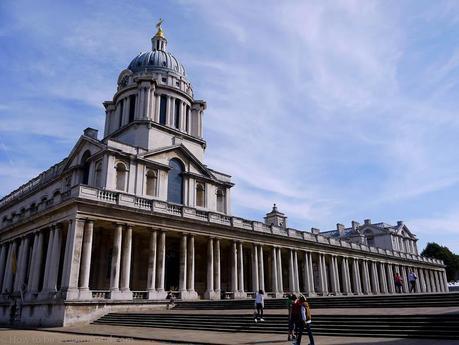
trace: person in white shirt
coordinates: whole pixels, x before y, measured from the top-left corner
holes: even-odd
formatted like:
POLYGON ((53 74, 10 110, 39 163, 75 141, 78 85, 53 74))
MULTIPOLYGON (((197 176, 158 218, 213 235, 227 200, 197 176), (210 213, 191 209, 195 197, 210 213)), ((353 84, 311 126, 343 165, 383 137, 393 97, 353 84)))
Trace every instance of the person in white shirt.
POLYGON ((417 278, 416 274, 412 271, 410 271, 408 276, 408 280, 410 285, 409 292, 415 292, 416 282, 417 278))
POLYGON ((259 290, 256 294, 255 299, 255 307, 256 309, 255 322, 259 321, 257 320, 264 321, 263 315, 264 301, 264 292, 263 290, 259 290))

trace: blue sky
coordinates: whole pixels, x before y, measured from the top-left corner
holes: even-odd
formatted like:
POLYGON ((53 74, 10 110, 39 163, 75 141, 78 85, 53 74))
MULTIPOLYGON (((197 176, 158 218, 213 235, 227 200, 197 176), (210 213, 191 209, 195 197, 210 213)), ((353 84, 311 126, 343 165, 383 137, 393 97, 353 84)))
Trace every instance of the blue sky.
POLYGON ((66 156, 84 129, 89 126, 103 130, 104 114, 102 102, 113 97, 118 75, 139 52, 149 49, 156 19, 162 16, 169 49, 184 63, 197 99, 206 99, 208 106, 205 116, 206 162, 210 167, 232 174, 236 185, 233 189, 233 214, 260 220, 275 202, 289 218, 289 225, 299 229, 319 228, 323 230, 334 229, 337 222, 349 225, 352 219, 362 222, 364 218, 392 223, 402 219, 418 236, 420 250, 429 241, 437 241, 459 253, 459 113, 459 2, 455 1, 149 1, 39 1, 3 0, 0 4, 0 194, 4 195, 66 156))

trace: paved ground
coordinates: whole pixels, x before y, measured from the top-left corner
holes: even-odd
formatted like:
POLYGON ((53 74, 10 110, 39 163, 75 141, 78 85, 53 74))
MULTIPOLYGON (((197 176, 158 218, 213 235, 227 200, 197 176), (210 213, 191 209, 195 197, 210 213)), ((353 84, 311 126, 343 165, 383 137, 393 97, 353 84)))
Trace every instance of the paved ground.
MULTIPOLYGON (((100 325, 89 325, 80 327, 55 328, 47 330, 28 330, 0 329, 0 345, 8 345, 29 344, 33 345, 66 344, 124 344, 135 345, 158 344, 196 344, 229 345, 290 345, 291 341, 287 343, 285 335, 234 333, 182 330, 172 330, 152 328, 123 327, 100 325)), ((458 345, 457 340, 433 340, 411 339, 375 338, 327 337, 321 336, 315 338, 317 345, 351 345, 355 344, 362 345, 368 344, 375 345, 458 345)), ((307 344, 306 338, 302 343, 307 344)))

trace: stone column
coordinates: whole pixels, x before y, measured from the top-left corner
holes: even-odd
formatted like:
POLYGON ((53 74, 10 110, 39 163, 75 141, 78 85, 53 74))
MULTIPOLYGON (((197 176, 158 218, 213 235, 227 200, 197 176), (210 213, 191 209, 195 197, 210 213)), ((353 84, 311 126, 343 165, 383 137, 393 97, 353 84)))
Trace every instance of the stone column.
POLYGON ((215 293, 214 292, 214 254, 213 239, 209 238, 208 242, 207 261, 207 289, 205 293, 205 298, 208 299, 212 299, 215 293))
POLYGON ((373 261, 371 261, 371 282, 372 292, 375 294, 379 294, 380 292, 380 287, 378 274, 377 263, 373 261))
POLYGON ((240 294, 244 294, 244 274, 243 267, 244 269, 243 258, 243 246, 241 242, 239 242, 238 245, 238 291, 240 294))
POLYGON ((80 294, 79 298, 84 300, 87 299, 92 299, 92 294, 89 288, 89 283, 91 262, 92 248, 93 234, 93 230, 94 222, 91 220, 87 220, 84 227, 84 232, 82 249, 82 253, 80 275, 80 294))
POLYGON ((17 243, 18 242, 14 241, 9 243, 8 247, 8 251, 5 270, 2 289, 2 293, 11 293, 13 289, 13 274, 14 274, 12 266, 13 266, 13 260, 16 260, 16 253, 17 243))
POLYGON ((439 272, 435 270, 434 272, 434 276, 436 287, 436 292, 442 292, 442 288, 440 284, 439 273, 439 272))
POLYGON ((16 292, 20 292, 22 283, 22 278, 24 270, 24 263, 23 265, 24 259, 25 247, 26 243, 25 242, 26 238, 22 238, 20 241, 19 249, 16 268, 16 272, 14 278, 13 290, 16 292))
POLYGON ((340 293, 340 289, 338 277, 337 257, 335 255, 331 255, 330 258, 330 264, 331 288, 331 292, 335 295, 339 295, 340 293))
POLYGON ((237 271, 238 273, 237 266, 237 245, 236 241, 233 241, 232 245, 231 264, 231 289, 233 293, 233 298, 235 298, 237 294, 238 283, 237 280, 237 271))
POLYGON ((311 253, 309 252, 304 252, 304 287, 303 286, 304 291, 307 296, 310 296, 314 294, 314 285, 313 278, 311 253))
POLYGON ((283 295, 284 291, 283 284, 283 276, 282 261, 281 248, 277 248, 277 258, 278 276, 278 285, 279 293, 283 295))
POLYGON ((294 282, 295 290, 298 294, 300 292, 299 281, 299 277, 298 262, 298 258, 297 251, 295 250, 293 251, 294 259, 294 282))
POLYGON ((258 249, 258 256, 259 260, 258 264, 259 272, 259 289, 265 291, 264 269, 264 262, 263 247, 261 244, 258 249))
POLYGON ((443 269, 441 273, 442 278, 445 290, 443 291, 445 292, 449 292, 448 283, 446 274, 446 270, 443 269))
POLYGON ((52 266, 51 261, 52 263, 52 254, 54 239, 53 241, 55 230, 54 232, 54 228, 50 228, 49 232, 47 250, 46 255, 45 266, 43 275, 43 279, 42 288, 40 294, 40 298, 46 298, 49 288, 49 279, 50 271, 52 266))
POLYGON ((132 256, 131 258, 132 246, 132 226, 128 225, 124 231, 123 241, 122 246, 122 259, 121 263, 122 267, 121 270, 120 285, 120 289, 123 299, 129 300, 133 299, 133 295, 130 289, 130 278, 131 262, 132 256))
POLYGON ((0 291, 2 291, 3 281, 5 271, 7 256, 8 246, 5 242, 0 248, 1 252, 0 253, 0 291))
POLYGON ((215 299, 220 299, 221 297, 221 275, 220 254, 220 240, 215 238, 214 243, 214 267, 215 275, 214 286, 214 290, 216 294, 215 299))
POLYGON ((423 269, 423 274, 425 282, 426 288, 426 292, 430 293, 431 292, 432 292, 430 281, 430 279, 428 269, 423 269))
POLYGON ((408 278, 405 266, 400 266, 402 274, 403 280, 403 284, 404 292, 407 293, 409 292, 408 278))
POLYGON ((362 293, 362 289, 360 273, 358 258, 352 258, 352 281, 353 293, 357 295, 361 295, 362 293))
POLYGON ((182 298, 190 299, 194 299, 199 298, 195 290, 195 253, 194 236, 189 234, 188 240, 188 244, 187 265, 187 292, 182 298))
POLYGON ((116 224, 114 232, 113 246, 112 255, 111 265, 110 282, 110 299, 122 299, 119 289, 120 277, 121 255, 122 236, 123 226, 122 224, 116 224))
POLYGON ((413 271, 417 278, 415 286, 415 291, 416 293, 420 293, 421 291, 420 283, 420 279, 418 278, 420 278, 419 271, 415 266, 413 269, 413 271))
POLYGON ((342 263, 341 261, 342 270, 341 268, 342 273, 342 277, 341 278, 343 282, 343 294, 348 295, 352 294, 351 293, 351 285, 349 271, 349 267, 348 260, 346 257, 342 257, 342 263))
POLYGON ((272 268, 271 266, 272 274, 272 291, 274 294, 276 298, 277 298, 279 294, 278 283, 278 277, 277 258, 277 252, 276 247, 273 247, 272 250, 272 268))
POLYGON ((156 272, 157 250, 157 231, 153 229, 150 233, 149 246, 148 270, 147 287, 148 299, 153 299, 157 298, 156 283, 156 272))
POLYGON ((35 236, 36 245, 35 250, 35 255, 33 255, 33 259, 31 267, 29 282, 28 286, 29 296, 27 297, 35 297, 39 290, 40 276, 43 257, 43 247, 44 235, 43 231, 38 231, 35 236))
POLYGON ((48 288, 51 293, 57 293, 57 283, 58 277, 61 252, 62 232, 62 224, 56 224, 54 231, 52 254, 51 264, 52 264, 50 272, 48 279, 48 284, 49 282, 48 288))
POLYGON ((424 269, 420 268, 418 270, 419 273, 418 278, 418 280, 421 292, 423 293, 427 292, 426 283, 424 275, 424 269))
POLYGON ((395 293, 395 285, 394 278, 393 265, 391 264, 387 264, 386 268, 387 272, 388 282, 388 292, 392 294, 395 293))
POLYGON ((379 266, 380 272, 381 291, 381 292, 385 294, 389 293, 388 292, 388 282, 386 272, 386 264, 382 262, 380 262, 380 268, 379 266))
POLYGON ((70 300, 79 298, 78 282, 79 276, 81 253, 83 235, 84 225, 84 220, 75 218, 69 221, 67 235, 65 251, 61 284, 61 290, 65 299, 70 300))
POLYGON ((168 293, 165 291, 164 281, 165 283, 165 264, 166 242, 166 233, 162 230, 159 237, 158 254, 158 262, 157 279, 158 283, 157 296, 158 299, 164 299, 168 293))
POLYGON ((368 263, 366 260, 362 260, 362 271, 363 275, 362 279, 363 291, 364 294, 370 294, 371 290, 370 281, 370 276, 368 267, 368 263))
POLYGON ((318 254, 319 260, 319 264, 318 262, 319 268, 319 289, 318 293, 324 296, 328 295, 328 286, 326 274, 326 271, 324 254, 320 253, 318 254))
POLYGON ((184 295, 186 291, 187 271, 187 237, 184 233, 181 238, 180 247, 180 253, 179 284, 179 288, 180 296, 184 295))
POLYGON ((291 249, 289 249, 289 288, 290 292, 294 293, 296 289, 295 282, 294 265, 294 261, 293 250, 291 249))

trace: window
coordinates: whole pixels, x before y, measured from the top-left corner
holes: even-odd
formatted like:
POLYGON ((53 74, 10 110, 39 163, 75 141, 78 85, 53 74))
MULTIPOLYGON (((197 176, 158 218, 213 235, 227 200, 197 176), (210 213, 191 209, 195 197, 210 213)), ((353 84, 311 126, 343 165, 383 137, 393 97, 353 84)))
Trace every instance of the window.
POLYGON ((102 187, 102 164, 101 162, 97 162, 96 164, 95 173, 95 186, 98 187, 102 187))
POLYGON ((375 244, 373 232, 370 230, 366 230, 365 229, 364 234, 367 240, 367 245, 373 247, 374 247, 375 244))
POLYGON ((185 122, 186 132, 189 133, 189 120, 190 112, 190 108, 187 104, 186 109, 186 115, 185 122))
POLYGON ((225 213, 225 194, 223 190, 222 189, 218 189, 216 194, 217 200, 217 212, 225 213))
POLYGON ((146 193, 144 194, 151 196, 156 196, 157 184, 157 172, 153 170, 148 170, 146 174, 146 193))
POLYGON ((120 162, 116 164, 116 189, 121 191, 125 191, 126 181, 127 173, 127 169, 125 164, 121 162, 120 162))
POLYGON ((199 183, 199 181, 196 185, 196 206, 199 207, 205 207, 205 186, 203 183, 199 183))
POLYGON ((135 113, 136 99, 136 95, 133 95, 129 96, 129 123, 133 122, 135 117, 135 113))
POLYGON ((174 122, 174 126, 176 129, 180 129, 180 100, 176 99, 175 102, 174 122))
POLYGON ((181 161, 175 158, 170 160, 169 165, 170 169, 168 175, 168 202, 176 203, 179 204, 183 204, 183 175, 184 167, 181 161))
POLYGON ((87 185, 89 181, 89 177, 90 163, 89 158, 91 154, 89 150, 86 150, 82 156, 80 164, 81 166, 81 183, 87 185))
POLYGON ((160 106, 159 123, 162 125, 166 125, 166 118, 167 100, 167 96, 163 95, 161 95, 160 100, 160 106))
POLYGON ((122 127, 123 123, 123 119, 124 105, 124 100, 121 100, 118 105, 119 109, 119 128, 122 127))

